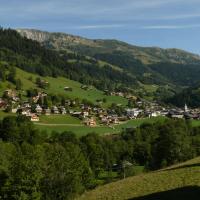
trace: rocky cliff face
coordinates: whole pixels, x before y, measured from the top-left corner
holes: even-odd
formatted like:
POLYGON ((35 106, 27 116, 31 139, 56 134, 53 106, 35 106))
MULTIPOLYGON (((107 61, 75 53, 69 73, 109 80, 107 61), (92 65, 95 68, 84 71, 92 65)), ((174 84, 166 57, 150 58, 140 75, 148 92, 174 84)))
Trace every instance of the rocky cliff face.
POLYGON ((91 40, 81 37, 68 34, 62 33, 52 33, 44 31, 37 30, 31 29, 17 29, 17 30, 22 36, 27 38, 30 39, 35 40, 41 43, 44 43, 49 42, 53 44, 54 43, 59 43, 60 45, 61 46, 65 44, 66 45, 72 45, 85 44, 90 45, 95 42, 92 41, 94 40, 91 40))
POLYGON ((28 30, 24 29, 17 29, 17 30, 22 36, 27 38, 30 39, 35 40, 42 43, 43 42, 44 42, 50 39, 51 34, 47 32, 37 31, 32 29, 28 30))

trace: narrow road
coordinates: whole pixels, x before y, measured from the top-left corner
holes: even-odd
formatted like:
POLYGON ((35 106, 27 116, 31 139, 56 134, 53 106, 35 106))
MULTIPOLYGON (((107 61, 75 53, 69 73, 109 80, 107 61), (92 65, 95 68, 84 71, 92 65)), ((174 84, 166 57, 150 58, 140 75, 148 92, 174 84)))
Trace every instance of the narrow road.
POLYGON ((77 124, 53 124, 39 123, 34 123, 35 125, 46 126, 67 126, 78 127, 82 127, 85 125, 77 124))
POLYGON ((84 125, 82 124, 53 124, 39 123, 35 122, 34 124, 36 125, 43 126, 64 126, 79 127, 87 127, 94 128, 98 127, 102 127, 104 126, 97 125, 93 127, 84 125))

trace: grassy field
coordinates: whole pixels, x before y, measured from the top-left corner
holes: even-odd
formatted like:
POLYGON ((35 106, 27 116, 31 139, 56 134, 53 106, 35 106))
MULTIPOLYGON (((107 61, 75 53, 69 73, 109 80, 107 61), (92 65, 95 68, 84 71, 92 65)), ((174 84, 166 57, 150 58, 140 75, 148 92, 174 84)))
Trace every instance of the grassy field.
MULTIPOLYGON (((50 77, 41 77, 39 78, 44 79, 49 82, 50 86, 46 91, 47 93, 57 95, 63 95, 70 98, 75 99, 75 98, 84 99, 88 99, 86 100, 93 102, 91 103, 96 103, 97 100, 101 100, 105 98, 106 102, 102 104, 103 107, 107 107, 113 103, 124 105, 127 105, 127 99, 126 99, 122 97, 114 96, 107 96, 101 91, 91 86, 91 90, 85 90, 81 88, 81 84, 78 82, 74 81, 61 77, 56 78, 50 77), (66 91, 65 92, 64 87, 68 87, 72 88, 72 91, 66 91)), ((36 77, 40 77, 38 75, 32 74, 24 71, 20 69, 17 69, 17 78, 20 78, 23 84, 23 89, 26 90, 32 88, 37 88, 37 85, 35 85, 35 81, 36 77), (32 81, 28 79, 30 79, 30 77, 32 77, 32 81)))
MULTIPOLYGON (((77 136, 81 136, 85 135, 89 133, 96 133, 102 135, 113 134, 117 134, 121 132, 124 128, 130 128, 139 126, 145 122, 152 123, 159 121, 163 121, 165 118, 161 117, 153 118, 138 119, 130 120, 121 124, 110 127, 102 125, 98 125, 97 127, 89 127, 84 125, 81 120, 78 119, 69 115, 53 115, 47 116, 43 115, 41 116, 40 117, 40 121, 35 123, 35 126, 40 130, 45 131, 49 134, 54 131, 59 132, 69 131, 74 132, 77 136)), ((7 116, 15 116, 15 114, 10 113, 6 113, 2 111, 0 111, 0 120, 7 116)))
POLYGON ((191 122, 193 127, 195 127, 200 126, 200 120, 192 120, 191 122))
POLYGON ((141 200, 176 200, 174 199, 189 200, 198 199, 200 194, 200 157, 194 159, 178 165, 162 170, 144 174, 132 177, 102 186, 101 186, 94 190, 87 192, 83 195, 76 199, 83 200, 96 200, 94 199, 102 200, 122 200, 126 199, 141 200))
POLYGON ((79 137, 84 136, 82 135, 87 135, 89 133, 96 133, 101 135, 112 134, 117 132, 111 128, 103 126, 99 127, 90 127, 82 125, 61 125, 57 126, 51 125, 41 125, 35 124, 35 126, 39 129, 43 131, 45 131, 49 134, 51 134, 52 130, 54 132, 60 132, 69 131, 74 133, 79 137))
POLYGON ((7 113, 0 110, 0 119, 1 121, 4 117, 11 116, 15 116, 15 114, 11 113, 7 113))
POLYGON ((60 125, 65 124, 81 124, 81 120, 80 120, 77 118, 73 117, 69 115, 51 115, 47 116, 43 115, 41 116, 40 117, 40 123, 49 124, 59 124, 57 125, 62 124, 60 125))
MULTIPOLYGON (((112 127, 101 125, 97 125, 97 127, 89 127, 84 125, 82 121, 77 118, 73 117, 69 115, 53 115, 47 116, 43 115, 41 116, 40 117, 40 121, 35 123, 35 125, 39 130, 44 131, 45 131, 49 134, 56 131, 56 132, 60 133, 65 131, 69 131, 74 133, 78 136, 80 137, 81 136, 86 135, 89 133, 96 133, 102 135, 114 134, 118 134, 122 132, 123 129, 137 127, 144 123, 150 123, 161 122, 165 120, 167 118, 163 117, 148 118, 140 119, 135 119, 124 122, 118 125, 115 125, 112 127)), ((2 111, 0 111, 0 120, 7 116, 15 116, 15 114, 10 113, 6 113, 2 111)), ((200 121, 198 120, 193 120, 192 122, 192 126, 200 126, 200 121)))
POLYGON ((126 122, 119 125, 116 125, 115 128, 119 130, 122 130, 124 128, 128 128, 137 127, 144 123, 153 123, 161 121, 159 122, 161 122, 165 120, 167 118, 163 117, 153 117, 155 118, 150 118, 136 119, 130 120, 126 122))
POLYGON ((71 131, 75 133, 78 136, 86 135, 86 134, 95 132, 96 133, 102 135, 113 134, 117 134, 121 132, 124 128, 130 128, 139 126, 144 123, 146 122, 151 123, 153 123, 157 121, 162 121, 166 118, 160 117, 155 118, 137 119, 128 121, 122 124, 113 126, 112 128, 107 126, 88 127, 83 125, 78 119, 71 117, 60 116, 58 115, 54 121, 54 116, 42 116, 40 122, 35 124, 37 128, 38 128, 43 131, 45 130, 49 135, 52 131, 60 132, 67 131, 71 131))

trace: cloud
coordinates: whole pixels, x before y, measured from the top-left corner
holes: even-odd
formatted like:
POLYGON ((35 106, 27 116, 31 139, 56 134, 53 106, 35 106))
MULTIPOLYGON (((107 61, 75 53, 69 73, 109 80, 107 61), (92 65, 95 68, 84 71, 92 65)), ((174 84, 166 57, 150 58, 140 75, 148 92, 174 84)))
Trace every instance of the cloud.
POLYGON ((193 24, 189 25, 159 25, 145 26, 139 28, 144 29, 148 29, 150 30, 153 29, 151 30, 156 29, 187 29, 196 28, 200 28, 200 24, 193 24))
POLYGON ((171 15, 160 17, 160 19, 165 20, 171 20, 186 19, 199 18, 200 16, 200 12, 196 13, 189 13, 185 14, 184 12, 184 14, 180 14, 176 15, 175 13, 175 15, 171 15))
POLYGON ((71 29, 102 29, 117 28, 124 27, 124 25, 122 24, 106 24, 104 25, 86 25, 78 26, 74 26, 68 27, 71 29))
MULTIPOLYGON (((101 18, 100 14, 104 14, 107 16, 126 14, 124 15, 130 14, 134 15, 133 12, 137 13, 142 10, 152 9, 164 7, 167 5, 181 3, 183 4, 189 2, 185 0, 124 0, 108 0, 110 1, 103 0, 99 1, 99 0, 57 0, 58 1, 52 0, 36 0, 32 1, 18 0, 12 0, 12 2, 2 0, 0 11, 5 14, 6 13, 13 13, 18 14, 16 13, 34 14, 47 15, 51 14, 60 15, 74 15, 83 16, 81 15, 99 17, 101 18)), ((189 0, 193 2, 197 2, 197 0, 189 0)))
MULTIPOLYGON (((159 21, 173 21, 191 19, 200 17, 200 0, 123 0, 83 0, 29 0, 31 1, 23 0, 1 0, 0 13, 0 23, 3 25, 30 27, 31 26, 56 28, 57 27, 69 27, 69 29, 86 29, 90 30, 95 29, 107 29, 124 27, 128 27, 136 28, 133 26, 141 26, 148 22, 152 24, 159 21)), ((150 26, 143 29, 178 29, 177 26, 150 26)), ((178 28, 185 28, 184 26, 178 28)))

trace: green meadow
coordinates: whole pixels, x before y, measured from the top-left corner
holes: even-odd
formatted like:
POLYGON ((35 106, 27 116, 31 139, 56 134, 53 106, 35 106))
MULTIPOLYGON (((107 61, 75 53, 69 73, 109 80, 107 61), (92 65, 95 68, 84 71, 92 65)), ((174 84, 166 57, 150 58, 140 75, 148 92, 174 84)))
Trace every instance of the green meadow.
POLYGON ((61 77, 56 78, 50 77, 41 77, 37 75, 23 71, 23 70, 17 68, 17 78, 20 78, 23 84, 23 89, 26 90, 32 88, 37 88, 37 86, 35 83, 35 79, 38 77, 45 80, 49 82, 50 86, 45 92, 56 95, 62 95, 73 99, 77 98, 82 99, 86 99, 94 104, 97 103, 97 100, 101 100, 105 99, 106 101, 102 105, 103 107, 107 107, 114 103, 123 105, 127 105, 128 102, 126 98, 115 96, 110 96, 104 95, 104 92, 97 89, 93 87, 92 86, 90 90, 85 90, 81 88, 81 84, 78 82, 61 77), (68 87, 72 88, 72 91, 65 91, 63 88, 68 87), (32 77, 32 80, 29 78, 32 77))
POLYGON ((122 123, 118 125, 113 125, 112 127, 101 125, 97 125, 97 127, 89 127, 82 124, 78 119, 68 116, 64 115, 62 116, 58 115, 57 117, 55 114, 55 121, 54 119, 54 115, 50 116, 43 116, 41 117, 41 121, 39 123, 35 123, 35 126, 39 129, 43 131, 45 131, 49 134, 54 131, 59 132, 69 131, 73 132, 77 135, 80 136, 85 135, 89 133, 96 133, 101 135, 116 134, 120 133, 123 129, 137 127, 144 123, 153 123, 158 121, 162 121, 166 118, 162 117, 152 118, 138 119, 130 120, 122 123))

